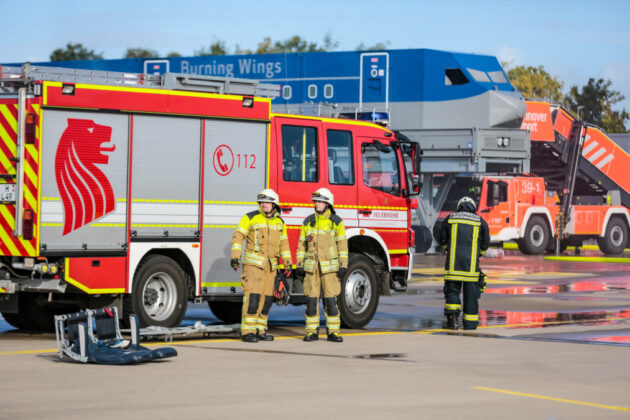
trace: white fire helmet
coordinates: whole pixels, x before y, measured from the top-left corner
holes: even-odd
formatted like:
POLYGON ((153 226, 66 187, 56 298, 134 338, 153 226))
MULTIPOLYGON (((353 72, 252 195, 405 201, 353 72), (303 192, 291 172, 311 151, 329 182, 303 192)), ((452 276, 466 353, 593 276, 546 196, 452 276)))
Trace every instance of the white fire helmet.
POLYGON ((475 209, 476 211, 476 205, 474 200, 469 197, 467 197, 465 196, 460 199, 457 204, 457 208, 459 209, 462 205, 467 204, 471 205, 474 211, 475 209))
POLYGON ((326 188, 321 188, 312 193, 312 201, 319 201, 324 202, 332 206, 334 205, 334 197, 332 193, 326 188))
POLYGON ((257 200, 255 200, 259 203, 266 202, 272 203, 279 206, 279 197, 277 193, 273 190, 271 189, 263 189, 257 196, 257 200))

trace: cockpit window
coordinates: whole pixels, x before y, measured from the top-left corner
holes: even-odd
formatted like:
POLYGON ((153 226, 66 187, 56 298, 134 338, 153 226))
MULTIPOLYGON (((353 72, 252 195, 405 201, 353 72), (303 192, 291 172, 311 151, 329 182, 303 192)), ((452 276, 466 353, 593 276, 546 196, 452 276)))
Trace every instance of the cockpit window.
POLYGON ((467 70, 475 80, 475 81, 480 82, 485 82, 489 84, 490 80, 487 74, 483 71, 467 68, 467 70))
POLYGON ((456 68, 450 69, 445 69, 445 85, 449 86, 452 85, 461 85, 465 84, 469 82, 468 78, 465 75, 460 69, 456 68))
POLYGON ((502 84, 508 83, 507 79, 502 71, 491 71, 493 72, 488 72, 488 74, 493 83, 502 84))

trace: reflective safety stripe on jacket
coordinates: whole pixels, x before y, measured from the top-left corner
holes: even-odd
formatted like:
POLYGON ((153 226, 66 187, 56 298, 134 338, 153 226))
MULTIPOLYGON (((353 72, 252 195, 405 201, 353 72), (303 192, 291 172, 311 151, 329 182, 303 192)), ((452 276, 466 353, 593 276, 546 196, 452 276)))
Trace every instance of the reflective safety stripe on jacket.
POLYGON ((283 264, 291 266, 291 255, 288 241, 287 230, 283 220, 275 213, 270 217, 266 217, 259 209, 246 214, 241 219, 232 237, 231 258, 236 258, 240 259, 243 255, 242 263, 263 268, 267 259, 270 261, 271 270, 278 268, 278 257, 282 257, 283 264), (246 244, 243 251, 243 241, 246 240, 246 244))
POLYGON ((450 214, 443 223, 440 233, 440 243, 447 248, 447 254, 444 279, 454 281, 478 281, 480 271, 479 266, 479 256, 488 248, 490 239, 488 227, 485 221, 478 215, 471 212, 461 211, 450 214))
POLYGON ((323 215, 313 214, 305 219, 302 226, 298 243, 296 259, 296 263, 298 267, 303 267, 306 272, 314 272, 318 263, 322 273, 328 273, 338 271, 340 267, 347 268, 348 264, 348 246, 345 227, 341 218, 327 210, 323 215))

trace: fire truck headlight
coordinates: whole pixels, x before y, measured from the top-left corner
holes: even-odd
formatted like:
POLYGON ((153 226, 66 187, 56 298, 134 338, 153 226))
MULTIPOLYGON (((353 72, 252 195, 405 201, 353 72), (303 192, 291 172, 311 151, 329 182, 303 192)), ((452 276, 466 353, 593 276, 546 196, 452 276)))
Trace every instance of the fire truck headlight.
POLYGON ((49 266, 46 264, 42 264, 41 268, 41 272, 44 273, 48 273, 49 271, 49 266))
POLYGON ((49 270, 52 275, 57 274, 59 270, 59 267, 57 265, 53 264, 49 266, 49 270))
POLYGON ((509 145, 509 139, 508 137, 504 137, 502 143, 503 147, 508 147, 509 145))

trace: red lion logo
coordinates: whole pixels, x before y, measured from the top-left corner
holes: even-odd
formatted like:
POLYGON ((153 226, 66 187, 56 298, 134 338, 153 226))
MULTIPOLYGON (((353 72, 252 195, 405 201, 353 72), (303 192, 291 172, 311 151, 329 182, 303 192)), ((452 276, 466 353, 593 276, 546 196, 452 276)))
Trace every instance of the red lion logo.
POLYGON ((109 143, 111 139, 112 127, 96 124, 91 120, 69 118, 67 127, 61 136, 55 159, 55 171, 57 184, 64 209, 64 219, 63 236, 115 210, 115 200, 112 187, 104 173, 95 164, 108 164, 109 156, 102 153, 115 151, 115 145, 108 147, 103 147, 103 143, 109 143))

